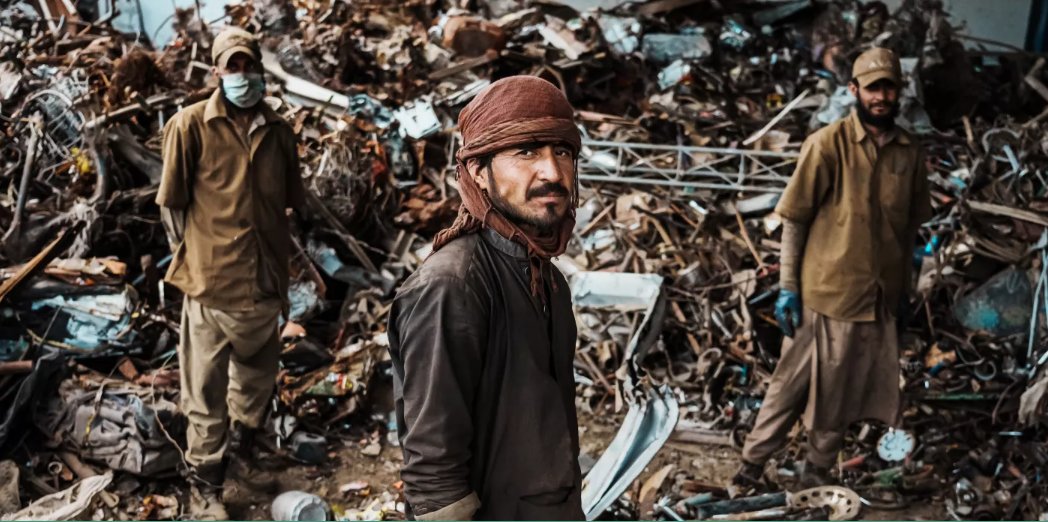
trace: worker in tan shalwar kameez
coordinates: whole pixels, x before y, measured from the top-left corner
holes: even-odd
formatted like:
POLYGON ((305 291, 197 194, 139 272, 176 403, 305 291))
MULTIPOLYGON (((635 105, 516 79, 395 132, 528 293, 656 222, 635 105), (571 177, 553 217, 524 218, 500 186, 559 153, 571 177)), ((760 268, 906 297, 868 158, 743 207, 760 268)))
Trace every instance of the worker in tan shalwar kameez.
POLYGON ((908 307, 914 245, 919 226, 930 218, 930 197, 922 150, 916 139, 894 125, 901 74, 898 60, 890 50, 876 48, 862 54, 854 64, 850 89, 859 102, 851 115, 811 135, 803 145, 797 168, 776 209, 784 223, 781 258, 781 292, 775 308, 777 319, 787 338, 755 425, 744 446, 742 468, 734 479, 737 485, 759 487, 765 462, 779 449, 799 418, 803 421, 808 437, 805 466, 801 474, 802 488, 826 484, 848 425, 859 419, 876 419, 894 427, 898 423, 900 406, 898 333, 896 320, 908 307))
POLYGON ((163 175, 156 200, 175 255, 165 280, 184 292, 179 357, 181 376, 181 406, 189 421, 185 459, 192 468, 189 513, 195 520, 227 520, 220 489, 228 476, 251 489, 273 491, 276 478, 255 466, 251 447, 275 387, 282 345, 278 331, 278 318, 288 310, 289 256, 291 245, 288 210, 303 205, 304 190, 299 171, 297 140, 292 128, 264 102, 265 89, 260 48, 253 34, 232 27, 219 34, 212 45, 213 72, 221 84, 209 99, 189 106, 175 114, 164 128, 163 175))

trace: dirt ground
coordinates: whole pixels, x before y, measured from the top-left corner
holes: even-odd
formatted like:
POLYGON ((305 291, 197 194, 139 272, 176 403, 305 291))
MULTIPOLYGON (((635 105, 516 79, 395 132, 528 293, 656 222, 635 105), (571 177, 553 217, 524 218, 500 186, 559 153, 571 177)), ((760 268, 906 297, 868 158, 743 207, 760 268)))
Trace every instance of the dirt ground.
MULTIPOLYGON (((298 490, 315 494, 323 498, 333 507, 348 509, 360 507, 365 501, 358 497, 347 496, 340 493, 340 487, 351 482, 364 481, 370 485, 371 497, 378 497, 383 491, 397 492, 393 485, 399 481, 399 471, 402 460, 400 448, 387 445, 378 457, 364 456, 357 447, 345 447, 331 452, 333 461, 322 467, 293 466, 278 474, 280 492, 298 490)), ((230 490, 226 492, 227 507, 232 520, 272 520, 270 508, 274 496, 254 494, 248 491, 230 490)))
MULTIPOLYGON (((675 464, 674 473, 684 471, 690 479, 708 483, 728 485, 741 464, 739 451, 729 447, 708 445, 702 446, 694 445, 695 451, 681 451, 664 446, 661 450, 638 478, 639 483, 643 484, 648 478, 668 464, 675 464)), ((580 446, 583 453, 598 458, 614 437, 622 420, 622 416, 606 417, 595 417, 591 415, 580 415, 580 446)), ((946 520, 947 514, 941 499, 922 499, 922 502, 911 504, 907 509, 892 511, 881 511, 863 507, 860 520, 878 521, 899 520, 946 520)), ((641 520, 653 520, 653 512, 640 512, 641 520)), ((668 479, 664 484, 667 486, 673 482, 668 479)))
MULTIPOLYGON (((340 491, 341 485, 362 480, 370 485, 370 498, 376 498, 386 491, 396 494, 395 484, 399 481, 399 470, 402 459, 401 450, 385 441, 381 454, 376 457, 363 455, 356 440, 334 444, 329 453, 330 461, 319 467, 296 465, 279 471, 280 491, 300 490, 313 493, 325 499, 330 505, 345 509, 362 507, 369 499, 343 495, 340 491)), ((664 446, 638 479, 641 485, 653 474, 668 464, 676 465, 670 477, 683 472, 688 478, 704 482, 727 485, 739 466, 739 453, 732 448, 720 446, 697 446, 686 452, 664 446)), ((580 445, 582 454, 597 459, 612 440, 621 424, 622 416, 598 416, 580 413, 580 445)), ((229 513, 234 520, 271 520, 270 505, 274 496, 254 494, 229 487, 227 498, 229 513)), ((923 499, 904 510, 892 511, 879 511, 863 508, 860 520, 943 520, 947 515, 940 499, 923 499)), ((640 520, 652 520, 653 514, 650 510, 640 513, 640 520)), ((377 402, 377 408, 391 406, 391 402, 382 397, 377 402)), ((670 478, 663 484, 668 487, 674 480, 670 478)))

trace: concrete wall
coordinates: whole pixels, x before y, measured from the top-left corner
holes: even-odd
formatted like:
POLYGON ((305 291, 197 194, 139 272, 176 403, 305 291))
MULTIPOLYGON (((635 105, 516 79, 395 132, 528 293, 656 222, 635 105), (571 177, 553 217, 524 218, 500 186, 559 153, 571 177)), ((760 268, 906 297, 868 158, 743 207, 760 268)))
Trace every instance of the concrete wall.
MULTIPOLYGON (((950 16, 951 24, 958 25, 964 21, 968 29, 964 34, 976 37, 998 41, 1022 48, 1025 43, 1032 0, 945 0, 944 3, 950 16)), ((898 8, 903 0, 882 0, 893 11, 898 8)), ((970 49, 979 45, 967 42, 970 49)))
MULTIPOLYGON (((195 0, 111 0, 121 14, 114 22, 114 27, 119 30, 130 33, 138 33, 140 28, 137 5, 141 5, 142 19, 148 38, 152 39, 156 35, 154 43, 159 49, 167 44, 174 35, 171 26, 176 7, 181 8, 195 7, 195 0)), ((201 11, 205 20, 210 23, 224 15, 225 0, 200 0, 201 11)))
MULTIPOLYGON (((966 23, 968 30, 967 35, 999 41, 1022 48, 1025 42, 1032 0, 944 0, 953 24, 966 23)), ((117 28, 125 32, 136 33, 140 30, 137 14, 137 5, 141 5, 146 33, 150 39, 157 34, 155 43, 159 48, 166 44, 173 35, 170 17, 174 12, 175 7, 191 7, 195 5, 194 0, 111 0, 122 15, 113 22, 117 28)), ((200 0, 204 19, 210 22, 222 16, 225 0, 200 0)), ((903 0, 882 0, 893 11, 898 8, 903 0)), ((978 45, 969 43, 970 48, 978 45)))

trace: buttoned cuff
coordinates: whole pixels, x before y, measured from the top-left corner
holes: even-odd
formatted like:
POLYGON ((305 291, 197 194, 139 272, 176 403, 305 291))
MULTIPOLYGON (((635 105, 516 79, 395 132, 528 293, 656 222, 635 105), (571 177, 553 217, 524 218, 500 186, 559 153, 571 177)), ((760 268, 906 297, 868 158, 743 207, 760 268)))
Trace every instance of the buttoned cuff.
POLYGON ((481 504, 476 493, 472 492, 467 496, 457 501, 450 505, 435 511, 422 515, 415 514, 415 519, 421 521, 436 521, 440 520, 457 521, 471 520, 481 504))

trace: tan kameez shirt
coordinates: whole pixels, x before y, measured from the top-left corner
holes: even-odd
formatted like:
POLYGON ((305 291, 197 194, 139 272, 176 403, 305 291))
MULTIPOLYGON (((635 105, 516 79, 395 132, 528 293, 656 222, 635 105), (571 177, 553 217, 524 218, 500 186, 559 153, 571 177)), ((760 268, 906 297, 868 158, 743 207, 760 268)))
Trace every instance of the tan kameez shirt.
POLYGON ((206 306, 226 311, 252 311, 259 294, 260 270, 271 272, 271 279, 262 272, 261 280, 273 282, 277 296, 286 302, 289 276, 290 231, 286 209, 299 207, 303 202, 303 186, 299 171, 297 141, 291 127, 264 103, 250 131, 245 135, 229 115, 220 91, 216 91, 209 99, 187 107, 175 115, 164 128, 163 175, 156 201, 159 206, 186 211, 185 238, 176 250, 165 280, 206 306))
POLYGON ((804 143, 796 170, 775 210, 782 216, 810 227, 802 262, 800 286, 804 305, 830 318, 845 321, 875 321, 879 297, 889 310, 895 310, 900 298, 908 291, 912 254, 917 228, 931 217, 930 197, 926 169, 920 144, 903 130, 898 131, 893 139, 878 148, 853 111, 851 115, 812 134, 804 143))

